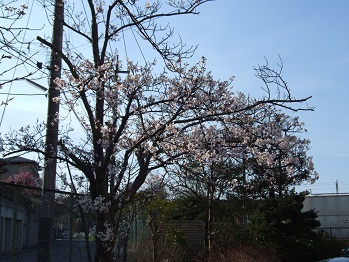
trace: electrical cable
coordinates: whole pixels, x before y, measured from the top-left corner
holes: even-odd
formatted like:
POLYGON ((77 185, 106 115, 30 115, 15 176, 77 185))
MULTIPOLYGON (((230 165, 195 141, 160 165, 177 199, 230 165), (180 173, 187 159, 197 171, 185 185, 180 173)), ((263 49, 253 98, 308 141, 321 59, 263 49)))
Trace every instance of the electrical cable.
MULTIPOLYGON (((5 103, 0 122, 0 129, 3 122, 4 117, 7 106, 7 103, 5 103)), ((32 12, 34 3, 34 0, 32 2, 31 10, 30 8, 29 16, 27 21, 26 28, 28 28, 28 27, 32 12)), ((8 101, 12 87, 13 81, 12 83, 11 81, 10 86, 7 96, 6 101, 8 101)), ((16 67, 14 69, 13 76, 12 78, 16 77, 15 76, 18 63, 19 59, 17 57, 16 67)), ((26 34, 26 30, 25 30, 22 42, 23 42, 24 39, 26 34)), ((20 50, 21 52, 23 44, 21 43, 20 50)))
MULTIPOLYGON (((124 49, 125 51, 126 57, 128 60, 128 57, 126 45, 124 33, 123 29, 122 31, 123 37, 124 49)), ((124 26, 123 21, 124 20, 121 20, 122 26, 124 26)))
POLYGON ((5 94, 19 96, 47 96, 47 94, 32 94, 18 93, 9 93, 5 92, 7 93, 1 93, 0 91, 0 94, 5 94))
POLYGON ((133 35, 140 51, 144 60, 146 65, 149 64, 147 62, 144 54, 136 37, 132 28, 132 25, 130 28, 133 35))
MULTIPOLYGON (((26 54, 26 52, 22 51, 15 47, 15 43, 11 45, 11 41, 6 41, 6 39, 0 39, 0 43, 5 47, 10 50, 11 50, 16 53, 15 54, 5 49, 2 49, 2 51, 7 53, 11 55, 11 56, 21 60, 23 64, 27 70, 25 62, 26 63, 30 65, 28 61, 32 63, 31 67, 37 68, 37 65, 40 61, 32 58, 36 55, 42 50, 42 48, 38 49, 34 54, 29 57, 26 54)), ((30 53, 30 50, 37 45, 36 43, 30 40, 26 40, 24 34, 22 42, 20 41, 16 42, 21 44, 21 48, 22 50, 22 45, 28 45, 28 49, 30 53), (30 45, 32 48, 29 48, 30 45)), ((33 3, 31 8, 29 16, 32 16, 31 15, 33 7, 33 3)), ((28 19, 26 28, 28 29, 28 25, 29 23, 30 17, 28 19)), ((43 70, 41 71, 45 73, 43 70)), ((28 69, 27 72, 29 73, 28 69)), ((40 45, 37 46, 40 47, 40 45)))
MULTIPOLYGON (((5 52, 13 57, 14 57, 18 60, 19 60, 24 64, 30 65, 32 67, 36 69, 37 69, 43 73, 47 75, 49 74, 44 71, 45 70, 39 69, 38 69, 37 64, 40 61, 36 60, 35 62, 32 58, 33 57, 29 57, 23 54, 22 54, 20 50, 16 50, 14 47, 10 46, 7 47, 15 52, 15 53, 10 52, 9 50, 3 49, 2 52, 5 52), (30 62, 32 63, 29 63, 30 62)), ((2 43, 1 40, 0 43, 2 43)))
POLYGON ((86 19, 89 27, 90 29, 90 24, 87 14, 85 6, 83 0, 81 0, 82 5, 85 13, 86 19))

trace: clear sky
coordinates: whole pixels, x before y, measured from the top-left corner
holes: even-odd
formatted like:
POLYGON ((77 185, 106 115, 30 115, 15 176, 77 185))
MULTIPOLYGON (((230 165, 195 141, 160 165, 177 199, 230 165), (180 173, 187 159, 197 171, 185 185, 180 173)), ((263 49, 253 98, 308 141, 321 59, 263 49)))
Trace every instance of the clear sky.
MULTIPOLYGON (((313 155, 315 167, 321 178, 313 185, 303 185, 301 189, 311 189, 312 193, 332 193, 336 191, 335 183, 337 179, 340 193, 349 192, 349 172, 347 166, 349 162, 349 141, 347 133, 349 129, 349 85, 349 0, 316 0, 311 1, 295 0, 216 0, 200 7, 200 15, 180 17, 170 22, 177 32, 188 45, 199 45, 192 62, 196 61, 202 56, 207 57, 208 67, 216 78, 227 79, 231 76, 237 77, 233 88, 258 96, 260 92, 259 86, 263 84, 254 77, 253 67, 263 64, 266 58, 272 66, 278 63, 280 54, 284 65, 284 76, 294 96, 299 98, 313 96, 308 105, 316 107, 314 112, 297 112, 308 131, 304 136, 312 141, 309 155, 313 155)), ((34 123, 37 118, 44 120, 48 102, 44 96, 15 96, 6 109, 0 129, 2 133, 9 128, 34 123)), ((11 89, 11 93, 41 93, 34 88, 23 83, 15 83, 11 89)), ((128 51, 132 59, 143 59, 138 49, 128 51)), ((46 19, 34 13, 30 19, 39 25, 46 19)), ((152 60, 154 57, 145 52, 145 58, 152 60)), ((9 85, 0 90, 5 93, 9 91, 9 85)), ((50 33, 49 26, 46 21, 46 34, 50 33)), ((43 60, 45 59, 44 52, 39 52, 43 60)), ((47 81, 41 80, 41 84, 47 86, 47 81)), ((1 94, 0 101, 4 100, 5 95, 1 94)), ((0 108, 2 115, 3 107, 0 108)))
POLYGON ((349 192, 349 172, 348 168, 349 156, 349 140, 348 136, 349 122, 349 20, 349 1, 331 0, 304 1, 252 0, 219 0, 207 4, 202 10, 198 17, 187 17, 177 29, 181 34, 182 38, 191 43, 199 43, 197 56, 205 55, 208 59, 208 64, 214 75, 218 78, 225 79, 232 75, 236 77, 234 87, 238 90, 246 90, 253 95, 259 93, 258 87, 262 84, 254 76, 253 67, 264 63, 265 56, 271 64, 276 64, 280 54, 284 65, 284 77, 295 97, 302 97, 313 96, 308 105, 316 107, 314 112, 302 112, 298 113, 308 132, 303 135, 312 141, 309 155, 313 155, 315 167, 319 174, 320 178, 314 185, 304 185, 301 189, 311 189, 313 193, 336 192, 335 184, 338 179, 339 192, 349 192))

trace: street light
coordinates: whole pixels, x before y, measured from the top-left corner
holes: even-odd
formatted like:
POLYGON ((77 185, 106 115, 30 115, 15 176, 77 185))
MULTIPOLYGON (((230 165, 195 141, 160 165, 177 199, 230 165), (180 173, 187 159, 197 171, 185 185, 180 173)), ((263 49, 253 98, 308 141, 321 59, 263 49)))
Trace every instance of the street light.
POLYGON ((42 91, 47 92, 48 90, 48 89, 37 83, 29 79, 25 78, 24 79, 25 81, 37 88, 42 91))

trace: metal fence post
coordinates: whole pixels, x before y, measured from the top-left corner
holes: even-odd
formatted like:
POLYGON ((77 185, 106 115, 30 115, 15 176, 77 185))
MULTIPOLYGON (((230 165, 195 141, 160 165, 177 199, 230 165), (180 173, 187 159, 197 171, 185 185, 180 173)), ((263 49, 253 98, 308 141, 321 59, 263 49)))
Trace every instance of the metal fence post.
POLYGON ((14 262, 15 260, 16 251, 17 233, 17 218, 18 200, 18 191, 17 187, 14 187, 13 189, 14 195, 14 199, 12 217, 12 238, 11 257, 11 261, 14 262))
POLYGON ((70 194, 70 210, 69 227, 69 262, 72 262, 72 257, 73 245, 72 247, 73 241, 72 242, 73 233, 73 207, 74 201, 73 196, 74 198, 73 194, 70 194))

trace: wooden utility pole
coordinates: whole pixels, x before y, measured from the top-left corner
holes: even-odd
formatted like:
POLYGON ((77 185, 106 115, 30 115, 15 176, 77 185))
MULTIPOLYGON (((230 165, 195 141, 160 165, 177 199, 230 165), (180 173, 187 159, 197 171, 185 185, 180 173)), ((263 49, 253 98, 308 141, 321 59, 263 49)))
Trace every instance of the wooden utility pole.
POLYGON ((46 129, 45 162, 43 180, 43 193, 38 234, 38 249, 37 262, 51 262, 51 255, 52 243, 54 235, 53 229, 54 225, 53 216, 54 218, 54 201, 55 195, 54 193, 56 181, 56 159, 58 138, 59 118, 59 100, 54 102, 54 98, 60 98, 60 90, 56 88, 55 79, 61 77, 62 60, 59 54, 62 50, 63 36, 64 0, 55 0, 52 42, 52 46, 50 68, 50 84, 48 94, 48 108, 46 129))

